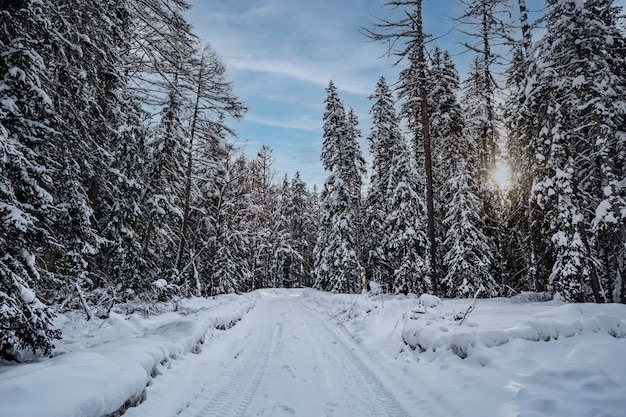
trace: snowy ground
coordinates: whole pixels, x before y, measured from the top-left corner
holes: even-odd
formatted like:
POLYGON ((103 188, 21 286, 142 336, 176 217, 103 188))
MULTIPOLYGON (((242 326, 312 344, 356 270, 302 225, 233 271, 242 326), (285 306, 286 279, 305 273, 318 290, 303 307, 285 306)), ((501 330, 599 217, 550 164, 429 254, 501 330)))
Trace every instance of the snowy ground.
POLYGON ((211 416, 307 416, 318 417, 447 416, 515 416, 622 417, 626 415, 626 305, 569 305, 556 302, 518 302, 503 299, 477 300, 472 312, 463 317, 473 300, 439 300, 431 298, 335 295, 309 290, 262 290, 247 295, 187 300, 178 313, 168 313, 147 319, 139 315, 114 315, 106 321, 89 322, 61 317, 57 320, 66 338, 57 346, 56 357, 29 364, 0 366, 0 417, 107 416, 130 406, 123 415, 136 417, 211 416))

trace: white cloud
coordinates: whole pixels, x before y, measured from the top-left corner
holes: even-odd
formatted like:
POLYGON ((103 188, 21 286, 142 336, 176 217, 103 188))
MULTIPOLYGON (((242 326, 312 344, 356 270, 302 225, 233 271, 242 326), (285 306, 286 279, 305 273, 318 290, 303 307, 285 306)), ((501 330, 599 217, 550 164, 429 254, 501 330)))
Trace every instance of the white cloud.
POLYGON ((318 132, 322 130, 320 125, 322 124, 320 120, 315 120, 310 117, 306 117, 292 118, 284 120, 280 120, 254 115, 247 115, 246 120, 252 123, 256 123, 264 125, 289 129, 301 130, 318 132))
POLYGON ((371 80, 343 75, 348 71, 339 64, 334 65, 326 61, 322 67, 315 63, 299 63, 291 61, 283 61, 276 59, 255 59, 251 58, 245 59, 230 57, 225 60, 227 67, 235 70, 267 73, 290 77, 303 81, 326 87, 331 79, 342 90, 351 93, 363 95, 369 95, 373 90, 373 86, 371 80))

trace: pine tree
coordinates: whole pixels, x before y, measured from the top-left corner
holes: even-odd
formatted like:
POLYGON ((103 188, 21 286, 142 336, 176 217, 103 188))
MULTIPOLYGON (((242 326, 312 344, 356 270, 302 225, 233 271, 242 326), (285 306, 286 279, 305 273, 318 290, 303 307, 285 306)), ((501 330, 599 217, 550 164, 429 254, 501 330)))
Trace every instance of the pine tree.
POLYGON ((163 110, 160 122, 156 129, 151 132, 152 136, 147 144, 147 162, 144 168, 144 187, 139 200, 141 215, 138 227, 141 249, 141 261, 138 265, 143 281, 153 282, 158 279, 170 280, 176 265, 176 254, 180 241, 180 232, 178 228, 182 221, 185 184, 185 172, 188 155, 188 131, 182 119, 187 113, 185 107, 186 101, 182 94, 181 87, 175 83, 168 95, 168 102, 163 110))
POLYGON ((537 153, 532 171, 533 183, 530 200, 546 217, 534 218, 535 233, 550 240, 545 243, 555 255, 548 280, 549 288, 567 301, 605 300, 609 289, 618 282, 614 279, 621 275, 619 258, 623 259, 624 233, 624 212, 615 209, 624 202, 624 188, 617 185, 624 177, 624 93, 625 89, 624 66, 624 34, 616 27, 619 11, 610 0, 579 2, 571 0, 553 0, 548 3, 547 31, 535 47, 526 80, 524 104, 519 110, 522 132, 529 136, 530 147, 537 153), (594 214, 597 226, 593 228, 594 214))
POLYGON ((302 257, 300 270, 296 269, 292 274, 292 281, 300 286, 310 285, 312 280, 313 262, 313 250, 317 233, 317 229, 315 213, 315 203, 311 204, 310 202, 312 198, 300 176, 300 172, 298 170, 291 181, 289 198, 285 212, 288 223, 288 228, 293 244, 294 250, 302 257))
POLYGON ((412 134, 413 148, 417 165, 424 168, 419 170, 418 187, 421 186, 422 177, 426 191, 427 231, 429 246, 428 266, 432 281, 433 289, 436 290, 438 285, 437 269, 437 245, 435 232, 434 196, 430 124, 430 113, 428 107, 428 98, 427 63, 425 49, 426 40, 428 36, 424 33, 422 14, 423 0, 403 0, 384 3, 391 8, 404 7, 403 17, 395 21, 381 20, 376 26, 379 31, 363 29, 364 34, 372 40, 390 44, 389 52, 399 57, 396 65, 406 59, 408 64, 400 73, 400 77, 398 89, 400 99, 404 100, 401 111, 402 117, 406 119, 412 134), (393 50, 394 45, 404 45, 399 50, 393 50))
POLYGON ((356 196, 360 202, 360 194, 362 158, 357 140, 356 120, 353 116, 348 117, 334 85, 331 80, 327 89, 326 109, 324 115, 324 139, 322 149, 322 162, 324 167, 330 174, 324 186, 321 205, 322 215, 317 243, 315 249, 315 261, 316 287, 337 292, 354 292, 355 283, 360 273, 359 250, 359 233, 361 229, 359 205, 356 196))
POLYGON ((484 228, 482 210, 482 203, 476 194, 474 182, 476 177, 475 161, 471 157, 474 145, 471 141, 458 140, 452 144, 449 156, 451 160, 451 174, 447 181, 445 194, 446 208, 446 216, 443 221, 443 225, 446 231, 443 245, 446 249, 444 260, 447 271, 442 283, 446 290, 446 295, 452 297, 470 297, 476 294, 487 297, 497 296, 498 286, 493 274, 494 253, 488 237, 483 234, 484 228))
POLYGON ((253 233, 249 228, 250 207, 249 194, 249 172, 245 158, 240 157, 233 161, 230 151, 225 160, 226 174, 218 195, 218 204, 213 215, 215 222, 214 228, 215 232, 214 237, 210 242, 211 263, 209 267, 210 273, 208 294, 212 295, 239 292, 254 289, 252 280, 253 276, 253 267, 250 262, 253 253, 251 247, 250 234, 253 233))
MULTIPOLYGON (((462 137, 464 126, 464 120, 457 96, 459 92, 460 84, 459 75, 448 53, 435 47, 431 57, 431 63, 427 73, 428 77, 428 104, 430 111, 430 130, 432 138, 433 170, 433 193, 436 227, 435 232, 439 258, 443 258, 446 248, 442 245, 447 230, 443 225, 443 219, 447 216, 447 212, 450 208, 449 201, 446 200, 446 190, 449 178, 455 174, 453 158, 450 158, 450 150, 462 137)), ((446 265, 442 262, 439 266, 438 276, 445 277, 446 273, 445 269, 446 265)))
POLYGON ((325 183, 321 198, 322 202, 322 216, 319 234, 315 249, 315 270, 316 278, 315 287, 321 289, 334 292, 350 293, 355 291, 355 285, 360 274, 360 265, 355 248, 357 243, 355 234, 356 228, 356 220, 349 204, 351 194, 351 189, 343 179, 336 173, 331 173, 325 183))
POLYGON ((400 130, 398 118, 395 112, 392 94, 383 77, 378 82, 375 93, 370 98, 374 100, 370 113, 372 114, 372 130, 368 138, 373 159, 372 171, 366 209, 366 228, 368 232, 368 274, 374 279, 386 285, 388 289, 394 292, 426 292, 429 285, 424 258, 426 246, 426 236, 419 227, 425 214, 425 203, 418 192, 410 159, 410 153, 400 130))
POLYGON ((495 120, 489 121, 487 101, 483 59, 476 57, 464 86, 461 104, 465 117, 465 127, 463 131, 463 137, 472 144, 466 148, 473 151, 473 155, 465 153, 464 160, 473 166, 467 165, 468 173, 474 176, 469 183, 471 187, 471 192, 480 200, 480 204, 473 206, 482 220, 476 227, 481 227, 481 234, 486 240, 486 244, 491 248, 490 252, 496 256, 490 263, 491 273, 498 280, 501 273, 501 262, 499 257, 500 234, 500 202, 498 189, 493 178, 495 162, 489 155, 493 155, 492 151, 496 152, 495 148, 485 147, 485 137, 490 137, 495 140, 495 133, 491 132, 495 125, 495 120))
POLYGON ((414 170, 411 163, 409 150, 402 136, 394 134, 391 146, 388 150, 391 154, 390 173, 387 185, 387 196, 389 203, 387 215, 383 224, 384 233, 381 238, 383 247, 389 261, 389 265, 393 272, 393 291, 405 293, 410 292, 420 294, 429 291, 431 284, 425 257, 427 245, 426 236, 419 227, 426 213, 426 208, 423 200, 417 189, 413 175, 414 170))
POLYGON ((369 278, 379 283, 386 282, 390 288, 391 284, 387 281, 393 276, 393 271, 390 266, 389 254, 385 253, 380 237, 385 233, 385 222, 389 209, 388 191, 391 186, 390 182, 391 174, 391 155, 390 150, 401 134, 394 107, 393 96, 383 76, 378 81, 374 95, 370 95, 370 100, 374 100, 370 112, 372 120, 372 128, 368 137, 370 154, 372 155, 372 166, 368 190, 365 205, 366 253, 366 271, 369 278))
POLYGON ((53 5, 47 2, 25 1, 19 6, 12 4, 0 9, 0 47, 0 228, 0 324, 0 357, 9 360, 20 360, 24 349, 50 354, 55 339, 60 337, 60 332, 52 329, 53 312, 39 300, 33 291, 33 286, 40 288, 48 287, 46 271, 38 261, 41 248, 48 244, 47 222, 53 198, 47 190, 51 185, 49 170, 40 151, 41 145, 55 133, 46 122, 53 112, 49 92, 45 88, 46 64, 44 52, 49 46, 49 40, 42 29, 50 26, 49 15, 53 5))

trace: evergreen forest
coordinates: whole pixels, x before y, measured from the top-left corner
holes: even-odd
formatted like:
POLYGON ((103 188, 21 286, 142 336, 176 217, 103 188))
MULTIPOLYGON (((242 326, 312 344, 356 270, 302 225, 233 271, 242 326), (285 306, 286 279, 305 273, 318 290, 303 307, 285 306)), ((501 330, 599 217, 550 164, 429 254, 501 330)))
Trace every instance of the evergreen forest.
POLYGON ((460 75, 453 59, 422 27, 423 0, 389 0, 379 14, 400 9, 397 20, 382 18, 362 24, 363 39, 389 45, 389 64, 399 67, 398 80, 379 79, 370 96, 371 130, 362 132, 356 114, 339 96, 340 87, 329 81, 319 125, 323 126, 321 163, 328 176, 321 188, 307 186, 298 173, 283 176, 275 172, 273 150, 266 146, 250 154, 237 139, 236 122, 246 115, 246 105, 236 96, 218 51, 197 37, 183 15, 190 7, 186 0, 2 0, 0 8, 0 359, 17 360, 22 349, 49 356, 61 334, 53 325, 55 313, 81 309, 87 318, 106 317, 117 305, 151 314, 158 312, 158 303, 187 297, 246 292, 261 288, 306 286, 341 293, 359 293, 365 280, 390 293, 428 293, 443 297, 504 297, 530 290, 569 302, 626 303, 626 32, 623 12, 614 0, 547 0, 541 18, 530 23, 525 0, 459 0, 463 15, 453 16, 473 58, 469 73, 460 75), (500 188, 494 177, 498 162, 509 165, 510 185, 500 188))

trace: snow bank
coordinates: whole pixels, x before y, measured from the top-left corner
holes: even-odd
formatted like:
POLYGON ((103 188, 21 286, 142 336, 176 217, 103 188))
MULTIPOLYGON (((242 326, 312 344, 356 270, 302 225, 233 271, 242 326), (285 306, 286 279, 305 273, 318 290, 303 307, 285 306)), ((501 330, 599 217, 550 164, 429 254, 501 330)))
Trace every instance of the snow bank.
POLYGON ((64 331, 64 337, 55 351, 55 357, 36 363, 15 365, 0 367, 0 416, 29 417, 40 415, 41 410, 46 410, 46 417, 64 416, 99 417, 109 415, 141 401, 145 387, 173 360, 200 349, 210 329, 229 329, 254 307, 258 294, 250 294, 240 296, 227 295, 210 299, 195 298, 183 301, 180 313, 168 313, 155 317, 145 318, 135 314, 127 317, 114 314, 107 320, 95 320, 87 323, 59 316, 57 323, 64 331))
POLYGON ((402 337, 407 345, 422 352, 450 350, 462 358, 467 358, 478 343, 486 347, 496 347, 507 343, 512 339, 521 339, 531 341, 545 341, 556 340, 562 337, 571 337, 588 332, 596 333, 603 332, 617 338, 626 338, 626 306, 617 304, 608 305, 586 304, 556 306, 548 312, 538 313, 518 324, 503 319, 500 323, 483 326, 471 321, 462 325, 448 312, 412 315, 403 326, 402 337))
POLYGON ((468 357, 477 346, 490 348, 503 345, 514 339, 533 341, 549 341, 589 333, 604 333, 616 338, 626 338, 626 306, 619 304, 566 304, 556 301, 531 302, 526 300, 545 300, 543 294, 529 294, 511 299, 476 300, 476 306, 470 313, 465 314, 472 300, 442 300, 427 293, 419 297, 412 295, 406 296, 330 295, 311 290, 303 292, 303 299, 311 308, 327 314, 329 318, 343 324, 357 340, 365 336, 376 339, 389 336, 384 327, 400 328, 402 342, 420 353, 428 352, 435 353, 450 351, 463 359, 468 357))
MULTIPOLYGON (((471 313, 465 314, 472 302, 468 299, 445 299, 427 306, 417 296, 361 295, 334 295, 311 290, 303 292, 302 301, 310 308, 318 311, 350 336, 369 353, 368 359, 387 369, 394 369, 389 379, 398 380, 437 400, 438 407, 432 415, 473 417, 496 416, 551 417, 555 416, 584 417, 592 416, 621 417, 626 409, 626 362, 623 358, 626 347, 626 306, 618 304, 566 304, 560 301, 545 301, 545 295, 529 293, 512 299, 478 299, 471 313)), ((423 414, 422 410, 416 410, 415 416, 423 414)))

